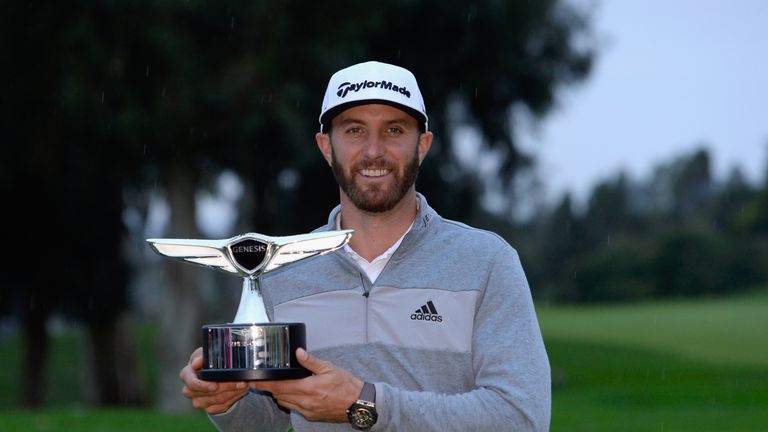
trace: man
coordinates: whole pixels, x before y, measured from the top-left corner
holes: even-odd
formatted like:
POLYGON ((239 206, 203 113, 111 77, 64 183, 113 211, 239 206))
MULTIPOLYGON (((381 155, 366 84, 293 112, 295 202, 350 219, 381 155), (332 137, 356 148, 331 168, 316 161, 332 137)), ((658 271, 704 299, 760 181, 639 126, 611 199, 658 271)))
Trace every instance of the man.
POLYGON ((497 235, 441 218, 414 189, 418 170, 434 139, 427 129, 427 113, 414 76, 403 68, 373 61, 345 68, 332 76, 323 101, 317 144, 340 186, 340 206, 332 211, 328 223, 320 230, 355 229, 349 244, 342 250, 299 264, 286 271, 274 272, 262 278, 262 292, 271 318, 279 322, 305 322, 307 326, 307 351, 297 350, 298 361, 314 375, 300 380, 217 383, 203 382, 195 376, 202 366, 201 349, 197 349, 180 375, 185 385, 182 393, 198 408, 205 409, 220 430, 316 430, 488 430, 548 430, 550 414, 550 370, 527 283, 516 252, 497 235))

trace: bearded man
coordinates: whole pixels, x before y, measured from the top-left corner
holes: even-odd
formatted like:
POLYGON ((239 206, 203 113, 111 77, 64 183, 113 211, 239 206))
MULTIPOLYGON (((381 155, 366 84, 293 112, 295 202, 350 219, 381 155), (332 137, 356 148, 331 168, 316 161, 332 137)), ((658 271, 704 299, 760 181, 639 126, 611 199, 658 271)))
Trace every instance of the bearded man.
POLYGON ((314 375, 298 380, 213 383, 200 380, 196 374, 202 367, 202 352, 197 349, 179 375, 184 383, 183 393, 195 406, 208 412, 212 422, 222 431, 270 430, 321 431, 366 430, 547 431, 551 410, 550 369, 526 278, 516 251, 498 235, 440 217, 415 188, 419 167, 432 145, 425 105, 414 75, 404 68, 379 62, 367 62, 348 67, 331 76, 322 106, 316 144, 339 184, 340 201, 321 230, 354 229, 354 235, 343 249, 264 276, 260 286, 272 321, 307 323, 307 350, 297 349, 297 359, 314 375))

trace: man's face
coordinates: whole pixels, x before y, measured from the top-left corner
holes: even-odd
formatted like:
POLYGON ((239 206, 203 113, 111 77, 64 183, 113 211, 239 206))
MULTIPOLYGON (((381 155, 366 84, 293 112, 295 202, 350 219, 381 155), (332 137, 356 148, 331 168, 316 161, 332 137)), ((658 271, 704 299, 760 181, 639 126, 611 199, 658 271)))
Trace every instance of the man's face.
POLYGON ((325 149, 318 138, 318 143, 331 166, 337 181, 342 191, 358 209, 369 212, 385 212, 395 207, 414 187, 420 164, 431 142, 431 133, 420 134, 417 120, 404 112, 387 105, 371 104, 351 108, 338 115, 332 122, 332 129, 325 149))

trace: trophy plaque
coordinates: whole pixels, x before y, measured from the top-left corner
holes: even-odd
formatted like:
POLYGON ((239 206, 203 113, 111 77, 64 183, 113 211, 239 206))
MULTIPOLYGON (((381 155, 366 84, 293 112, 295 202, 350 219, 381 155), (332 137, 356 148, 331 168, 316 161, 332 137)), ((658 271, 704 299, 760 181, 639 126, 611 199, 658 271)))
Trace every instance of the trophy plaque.
POLYGON ((259 278, 266 273, 302 260, 334 251, 347 244, 352 234, 352 230, 338 230, 283 237, 273 237, 255 233, 247 233, 223 240, 185 239, 146 239, 152 249, 161 255, 243 277, 241 300, 233 323, 209 325, 202 326, 203 352, 203 367, 199 373, 199 378, 210 381, 273 380, 302 378, 312 374, 298 363, 295 354, 297 348, 306 348, 305 323, 274 323, 269 320, 262 297, 259 278))

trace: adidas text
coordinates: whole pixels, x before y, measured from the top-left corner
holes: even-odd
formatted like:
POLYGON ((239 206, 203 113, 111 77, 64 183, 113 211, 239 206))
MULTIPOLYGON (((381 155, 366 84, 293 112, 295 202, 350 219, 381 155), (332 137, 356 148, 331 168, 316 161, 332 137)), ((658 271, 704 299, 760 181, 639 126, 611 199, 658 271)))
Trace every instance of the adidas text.
POLYGON ((441 315, 430 314, 418 313, 414 313, 410 315, 411 320, 427 321, 442 322, 443 318, 441 315))

